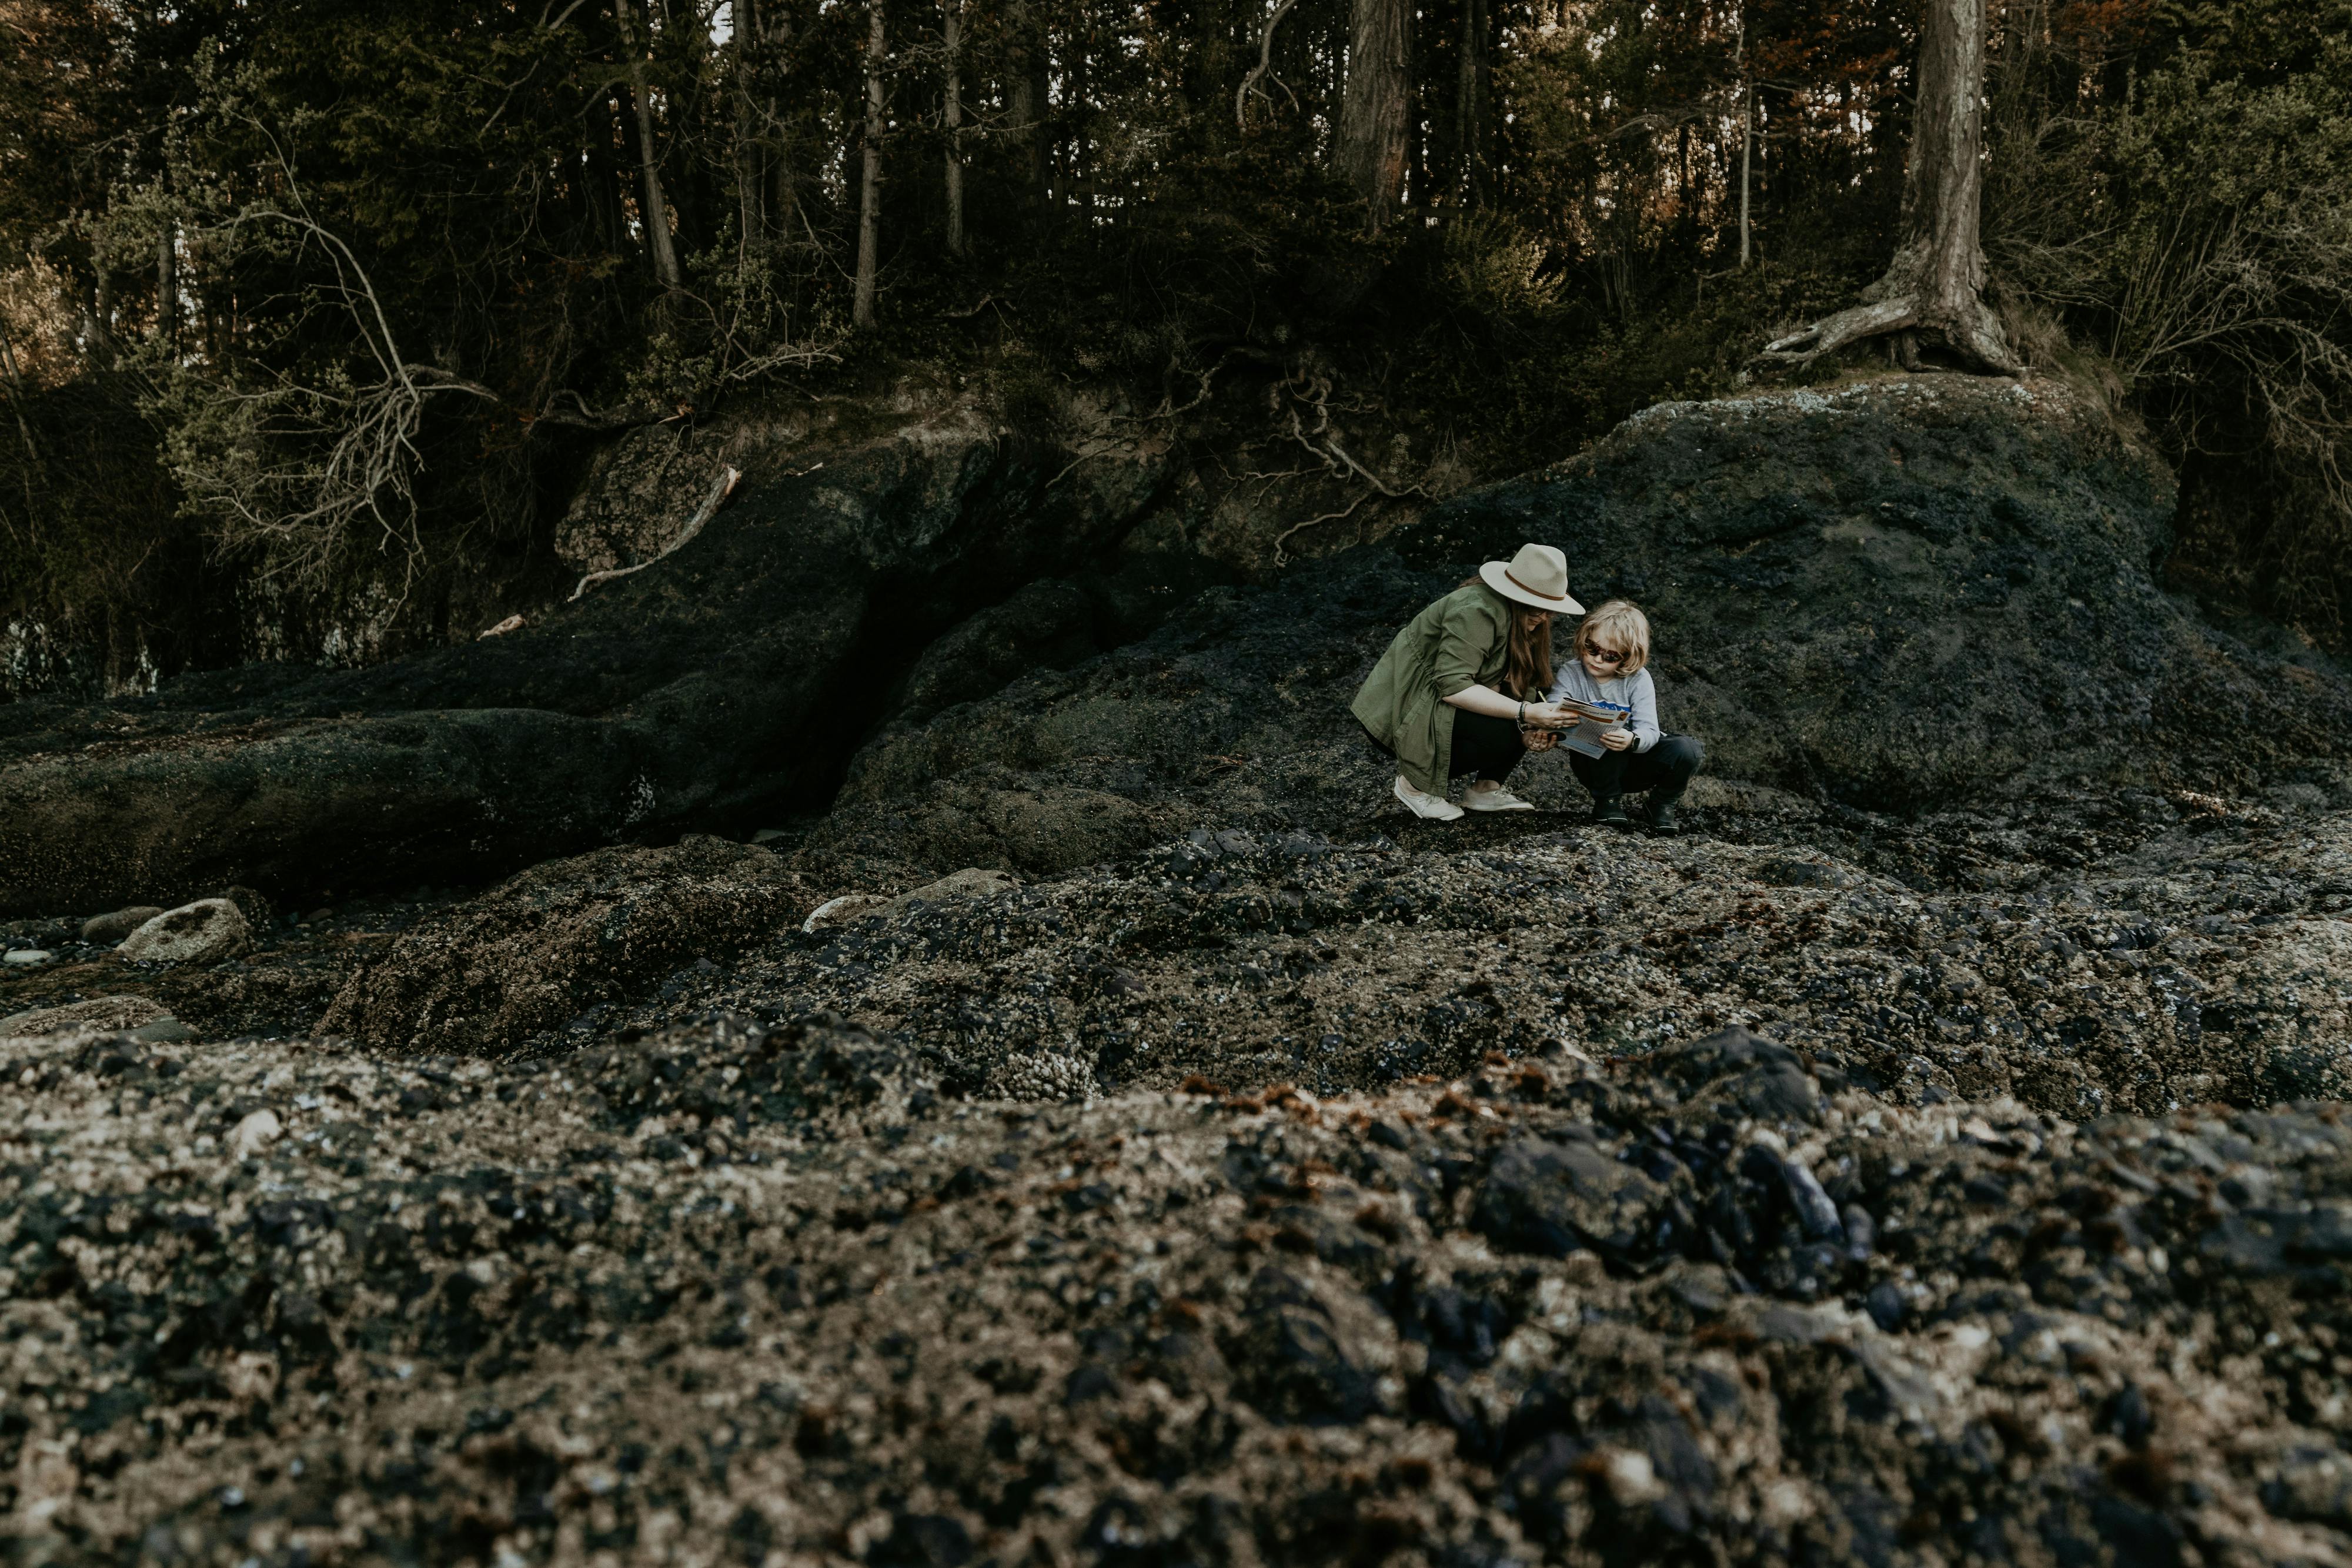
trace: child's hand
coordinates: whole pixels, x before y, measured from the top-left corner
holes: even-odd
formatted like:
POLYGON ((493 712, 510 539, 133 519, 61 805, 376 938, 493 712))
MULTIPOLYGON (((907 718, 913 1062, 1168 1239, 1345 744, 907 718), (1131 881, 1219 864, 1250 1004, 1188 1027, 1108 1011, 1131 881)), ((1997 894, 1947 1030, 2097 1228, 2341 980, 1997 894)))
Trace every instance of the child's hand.
POLYGON ((1636 737, 1629 731, 1621 728, 1605 732, 1597 737, 1603 746, 1612 751, 1623 751, 1634 744, 1636 737))

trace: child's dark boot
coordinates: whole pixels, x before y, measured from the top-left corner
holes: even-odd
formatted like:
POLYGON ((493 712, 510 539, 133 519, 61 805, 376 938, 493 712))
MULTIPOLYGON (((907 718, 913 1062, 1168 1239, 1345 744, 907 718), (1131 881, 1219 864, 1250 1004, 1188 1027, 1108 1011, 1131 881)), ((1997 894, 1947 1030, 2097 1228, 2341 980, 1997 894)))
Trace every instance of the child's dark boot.
POLYGON ((1619 799, 1613 796, 1596 800, 1593 820, 1596 824, 1619 829, 1630 829, 1633 824, 1619 799))
POLYGON ((1653 833, 1663 836, 1675 836, 1683 830, 1678 817, 1679 796, 1664 797, 1653 793, 1647 800, 1642 819, 1653 833))

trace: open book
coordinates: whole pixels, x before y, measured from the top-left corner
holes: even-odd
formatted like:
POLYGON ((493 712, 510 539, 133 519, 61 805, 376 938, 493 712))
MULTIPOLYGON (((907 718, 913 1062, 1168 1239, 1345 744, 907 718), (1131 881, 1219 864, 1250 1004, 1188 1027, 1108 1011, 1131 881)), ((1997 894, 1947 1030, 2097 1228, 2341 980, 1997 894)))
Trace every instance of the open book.
POLYGON ((1590 757, 1598 758, 1609 753, 1598 737, 1608 730, 1625 727, 1625 722, 1632 711, 1629 706, 1605 701, 1589 702, 1571 697, 1562 697, 1557 706, 1579 716, 1582 722, 1559 732, 1559 744, 1590 757))

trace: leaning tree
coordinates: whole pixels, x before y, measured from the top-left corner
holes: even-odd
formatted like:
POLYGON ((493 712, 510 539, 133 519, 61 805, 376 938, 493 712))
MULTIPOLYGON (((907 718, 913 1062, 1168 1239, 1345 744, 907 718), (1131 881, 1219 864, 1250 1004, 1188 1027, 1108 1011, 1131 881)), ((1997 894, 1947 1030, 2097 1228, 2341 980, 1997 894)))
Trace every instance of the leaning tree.
POLYGON ((1937 343, 1972 370, 2014 375, 2021 369, 1981 294, 1986 277, 1979 226, 1987 21, 1986 0, 1927 0, 1922 21, 1917 76, 1916 119, 1906 168, 1897 248, 1887 272, 1862 293, 1863 303, 1767 345, 1759 362, 1797 367, 1866 337, 1893 333, 1906 365, 1916 366, 1919 341, 1937 343))

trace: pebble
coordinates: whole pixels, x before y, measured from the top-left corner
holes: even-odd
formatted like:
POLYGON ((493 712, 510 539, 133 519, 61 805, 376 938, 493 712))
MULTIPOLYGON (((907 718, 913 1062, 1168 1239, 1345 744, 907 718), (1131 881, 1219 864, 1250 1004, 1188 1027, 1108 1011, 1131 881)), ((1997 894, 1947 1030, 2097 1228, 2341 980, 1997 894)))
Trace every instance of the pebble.
POLYGON ((131 960, 169 963, 205 963, 235 956, 251 946, 251 926, 245 914, 227 898, 210 898, 182 906, 147 921, 124 938, 118 951, 131 960))
POLYGON ((111 946, 117 945, 141 925, 165 912, 162 906, 142 904, 130 906, 89 917, 80 926, 80 940, 90 945, 111 946))
POLYGON ((266 1148, 281 1135, 283 1129, 279 1119, 273 1111, 265 1108, 249 1113, 238 1123, 230 1138, 231 1147, 238 1158, 251 1157, 266 1148))
POLYGON ((11 951, 0 956, 0 961, 11 966, 29 967, 47 964, 52 960, 53 955, 47 950, 28 948, 11 951))

